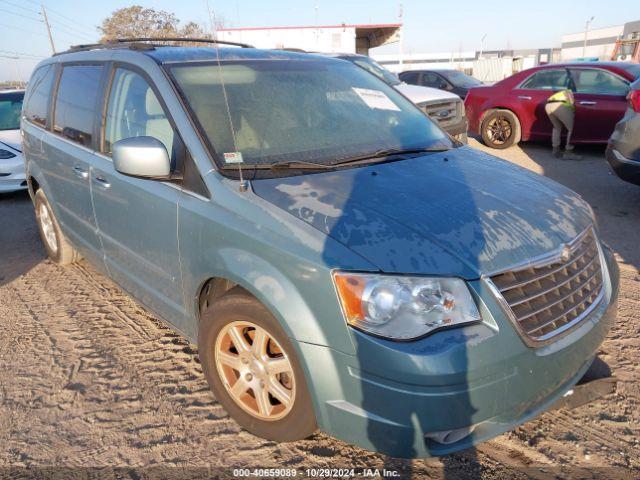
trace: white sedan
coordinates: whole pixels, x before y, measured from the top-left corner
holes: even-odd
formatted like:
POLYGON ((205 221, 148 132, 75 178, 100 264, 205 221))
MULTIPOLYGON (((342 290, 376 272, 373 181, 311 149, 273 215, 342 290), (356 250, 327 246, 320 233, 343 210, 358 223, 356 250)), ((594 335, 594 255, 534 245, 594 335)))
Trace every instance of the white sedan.
POLYGON ((20 130, 20 120, 22 105, 24 94, 24 90, 5 90, 0 92, 0 192, 9 192, 26 189, 27 187, 25 172, 24 160, 22 154, 20 130))

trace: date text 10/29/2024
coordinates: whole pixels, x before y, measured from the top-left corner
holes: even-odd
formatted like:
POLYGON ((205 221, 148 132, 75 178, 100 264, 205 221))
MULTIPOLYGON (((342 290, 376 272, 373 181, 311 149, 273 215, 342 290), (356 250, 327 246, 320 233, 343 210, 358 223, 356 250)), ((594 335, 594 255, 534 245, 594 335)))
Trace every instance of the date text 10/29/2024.
POLYGON ((305 469, 300 471, 293 468, 241 469, 233 469, 233 476, 241 478, 285 478, 289 477, 314 478, 393 478, 400 476, 399 472, 395 470, 372 468, 313 468, 305 469))

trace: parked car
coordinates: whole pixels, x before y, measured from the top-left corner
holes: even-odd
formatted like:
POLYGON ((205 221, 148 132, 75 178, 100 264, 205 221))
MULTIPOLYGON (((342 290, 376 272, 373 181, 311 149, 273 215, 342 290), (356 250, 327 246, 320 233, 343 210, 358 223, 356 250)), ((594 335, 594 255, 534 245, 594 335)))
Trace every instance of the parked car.
POLYGON ((27 184, 25 174, 24 160, 22 156, 22 150, 20 138, 20 115, 24 94, 24 90, 5 90, 0 92, 0 192, 10 192, 27 189, 27 184))
POLYGON ((201 366, 217 400, 244 429, 277 442, 307 438, 316 428, 364 448, 403 458, 447 454, 493 437, 541 413, 569 391, 588 368, 615 318, 619 274, 611 253, 600 241, 590 207, 577 194, 550 180, 452 140, 405 97, 384 82, 347 62, 309 54, 247 48, 176 47, 124 42, 117 45, 80 47, 42 61, 31 76, 21 124, 28 179, 42 238, 50 259, 64 265, 84 257, 142 304, 198 345, 201 366))
POLYGON ((394 74, 383 67, 370 57, 357 54, 325 54, 325 55, 349 61, 371 73, 399 91, 417 105, 445 131, 461 142, 467 143, 467 123, 464 104, 459 96, 455 93, 446 93, 433 88, 411 85, 402 81, 394 74))
POLYGON ((640 80, 637 81, 631 85, 631 90, 628 96, 629 101, 629 105, 626 113, 622 120, 618 123, 609 141, 606 153, 606 157, 614 172, 622 179, 640 186, 640 80))
POLYGON ((620 62, 582 62, 570 64, 551 64, 525 70, 491 86, 471 88, 465 102, 469 124, 469 131, 481 135, 484 143, 492 148, 506 148, 516 144, 521 140, 549 140, 553 128, 544 108, 547 99, 555 91, 569 88, 574 91, 576 106, 575 124, 572 136, 572 143, 607 143, 616 123, 622 118, 627 107, 626 95, 629 91, 629 84, 640 76, 640 65, 620 62))
POLYGON ((434 70, 410 70, 399 73, 399 79, 408 84, 434 88, 451 92, 457 95, 463 99, 465 99, 469 89, 475 87, 483 85, 482 82, 460 71, 451 69, 438 69, 434 70))

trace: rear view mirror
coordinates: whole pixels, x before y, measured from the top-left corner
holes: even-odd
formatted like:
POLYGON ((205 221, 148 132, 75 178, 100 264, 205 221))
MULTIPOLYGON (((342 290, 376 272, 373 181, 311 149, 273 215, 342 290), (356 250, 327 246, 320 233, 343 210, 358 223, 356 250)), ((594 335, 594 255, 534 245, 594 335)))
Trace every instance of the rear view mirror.
POLYGON ((171 167, 170 159, 164 144, 154 137, 146 136, 139 136, 120 140, 114 143, 112 149, 112 156, 115 170, 123 174, 132 176, 148 178, 169 178, 171 167))

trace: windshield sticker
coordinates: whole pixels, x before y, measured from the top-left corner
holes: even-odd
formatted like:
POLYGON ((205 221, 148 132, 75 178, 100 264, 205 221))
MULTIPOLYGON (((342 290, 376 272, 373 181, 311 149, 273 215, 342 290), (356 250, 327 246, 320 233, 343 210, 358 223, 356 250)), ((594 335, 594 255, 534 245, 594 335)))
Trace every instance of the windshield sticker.
POLYGON ((382 91, 352 87, 352 89, 362 100, 366 105, 373 109, 400 111, 400 108, 382 91))
POLYGON ((242 152, 226 152, 222 155, 224 155, 224 159, 225 163, 232 164, 244 163, 243 162, 242 152))

